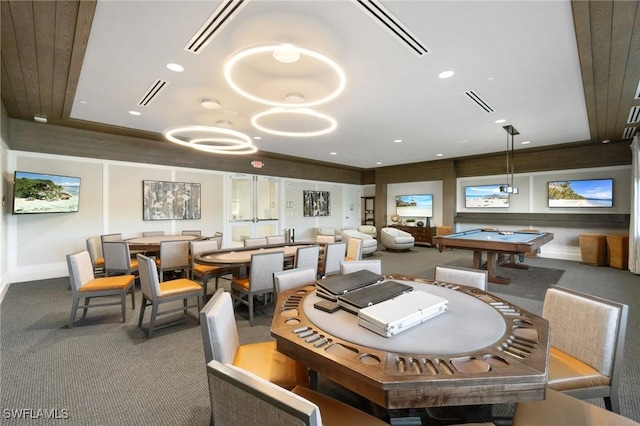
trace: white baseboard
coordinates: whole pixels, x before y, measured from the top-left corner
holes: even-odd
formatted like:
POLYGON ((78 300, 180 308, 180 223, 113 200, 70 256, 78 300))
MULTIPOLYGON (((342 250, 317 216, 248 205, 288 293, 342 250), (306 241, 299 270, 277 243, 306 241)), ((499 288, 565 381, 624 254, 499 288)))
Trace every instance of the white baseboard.
POLYGON ((23 267, 16 268, 10 276, 9 283, 16 283, 63 277, 68 276, 68 269, 65 261, 60 263, 55 263, 23 267))

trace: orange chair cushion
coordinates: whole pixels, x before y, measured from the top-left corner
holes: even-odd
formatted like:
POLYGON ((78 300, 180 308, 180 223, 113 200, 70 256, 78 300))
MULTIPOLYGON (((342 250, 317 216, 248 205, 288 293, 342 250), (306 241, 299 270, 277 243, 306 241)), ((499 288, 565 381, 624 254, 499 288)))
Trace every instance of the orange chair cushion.
POLYGON ((249 277, 237 277, 232 279, 232 285, 234 285, 242 288, 246 290, 247 291, 249 290, 250 282, 250 281, 249 277))
POLYGON ((199 264, 195 264, 193 267, 193 271, 198 274, 202 275, 213 272, 218 272, 218 271, 222 272, 228 270, 228 268, 216 266, 212 266, 199 264))
POLYGON ((77 291, 81 292, 87 292, 111 290, 119 290, 128 288, 136 277, 133 275, 122 275, 120 276, 115 276, 96 278, 88 282, 84 285, 77 291))
POLYGON ((308 369, 277 350, 275 341, 265 342, 241 345, 238 349, 234 358, 233 365, 239 367, 280 386, 287 389, 293 389, 296 385, 309 386, 308 369))
POLYGON ((340 425, 367 426, 378 426, 387 425, 389 424, 371 415, 357 409, 347 404, 319 393, 308 388, 298 386, 292 390, 294 393, 308 400, 319 407, 322 422, 324 426, 340 425))
POLYGON ((513 426, 539 426, 562 425, 599 426, 624 426, 639 425, 635 421, 586 402, 562 393, 546 389, 546 399, 542 401, 522 402, 517 403, 512 422, 513 426))
POLYGON ((190 293, 199 291, 203 291, 203 287, 198 283, 194 281, 184 278, 180 278, 182 279, 177 279, 168 281, 160 282, 159 287, 160 291, 158 297, 161 298, 170 297, 182 294, 190 293))
POLYGON ((610 378, 599 373, 596 369, 564 352, 559 350, 555 347, 551 347, 550 352, 548 382, 548 387, 557 391, 562 391, 599 386, 608 386, 610 383, 610 378))
POLYGON ((105 265, 105 261, 103 257, 100 257, 96 259, 94 263, 94 266, 103 266, 105 265))

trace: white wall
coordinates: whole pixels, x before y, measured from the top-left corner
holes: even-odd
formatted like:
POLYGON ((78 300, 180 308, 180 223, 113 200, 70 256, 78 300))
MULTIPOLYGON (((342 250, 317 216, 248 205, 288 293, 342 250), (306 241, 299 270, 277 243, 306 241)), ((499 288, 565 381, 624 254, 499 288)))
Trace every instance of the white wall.
MULTIPOLYGON (((467 178, 458 178, 457 183, 457 212, 493 213, 497 215, 508 213, 541 213, 556 214, 563 213, 586 214, 630 214, 630 204, 631 166, 610 167, 557 171, 539 172, 528 174, 514 175, 514 186, 519 189, 519 194, 511 194, 510 199, 510 204, 508 208, 465 208, 464 194, 466 186, 501 184, 505 182, 505 175, 467 178), (614 204, 612 208, 549 208, 547 201, 548 181, 590 179, 602 179, 604 178, 614 178, 613 193, 614 204)), ((540 256, 567 260, 580 261, 579 235, 585 233, 598 233, 608 235, 619 235, 628 234, 628 230, 619 228, 585 229, 574 227, 569 224, 556 228, 533 223, 516 226, 509 230, 530 228, 553 233, 555 238, 541 248, 540 256)), ((457 224, 456 231, 462 231, 487 227, 495 227, 495 224, 477 223, 457 224)))
POLYGON ((0 169, 2 172, 2 182, 0 185, 0 200, 2 200, 2 220, 0 223, 0 299, 1 301, 10 283, 9 278, 9 272, 7 258, 7 238, 8 220, 9 216, 8 211, 8 207, 9 203, 7 201, 9 197, 8 186, 9 173, 7 172, 8 168, 7 163, 7 155, 8 149, 4 137, 0 137, 0 169))

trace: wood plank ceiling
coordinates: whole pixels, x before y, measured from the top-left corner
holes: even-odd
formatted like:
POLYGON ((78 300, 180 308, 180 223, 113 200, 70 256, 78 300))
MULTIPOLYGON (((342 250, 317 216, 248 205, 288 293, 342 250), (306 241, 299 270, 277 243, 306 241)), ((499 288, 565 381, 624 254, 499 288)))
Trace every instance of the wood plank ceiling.
MULTIPOLYGON (((0 1, 1 22, 2 100, 10 118, 32 121, 37 114, 46 115, 49 123, 65 126, 157 140, 162 140, 161 135, 70 119, 70 113, 96 6, 96 1, 19 1, 0 1)), ((613 141, 630 138, 637 130, 638 123, 627 123, 633 107, 640 109, 640 1, 573 1, 572 6, 592 142, 613 141)))

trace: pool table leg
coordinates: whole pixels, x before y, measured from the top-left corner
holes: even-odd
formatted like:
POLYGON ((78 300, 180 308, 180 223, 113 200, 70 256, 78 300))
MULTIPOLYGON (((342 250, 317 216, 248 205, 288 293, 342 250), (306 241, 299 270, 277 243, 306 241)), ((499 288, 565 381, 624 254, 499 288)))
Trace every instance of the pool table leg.
MULTIPOLYGON (((496 275, 497 265, 497 257, 501 254, 497 252, 487 251, 487 263, 488 281, 500 284, 510 284, 510 279, 505 277, 501 277, 496 275)), ((475 253, 474 255, 474 265, 475 263, 475 253)))

